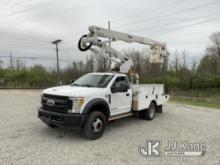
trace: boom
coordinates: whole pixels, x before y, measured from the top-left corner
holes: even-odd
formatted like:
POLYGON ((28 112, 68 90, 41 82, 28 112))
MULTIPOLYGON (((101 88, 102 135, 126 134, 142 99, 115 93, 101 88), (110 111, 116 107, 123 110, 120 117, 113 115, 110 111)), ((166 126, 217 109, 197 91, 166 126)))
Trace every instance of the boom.
POLYGON ((100 37, 109 38, 113 40, 113 41, 117 41, 118 40, 130 43, 138 43, 148 45, 155 45, 165 46, 165 43, 159 42, 148 38, 142 37, 137 36, 124 33, 111 30, 110 30, 95 26, 90 26, 89 29, 90 32, 95 34, 100 37))
POLYGON ((150 62, 153 63, 163 63, 163 59, 167 54, 166 45, 165 43, 156 41, 148 38, 132 35, 103 28, 95 26, 89 26, 89 32, 87 35, 83 35, 80 39, 78 45, 79 49, 82 51, 86 51, 90 49, 92 52, 97 53, 101 55, 106 55, 106 53, 110 53, 112 55, 111 60, 113 61, 111 67, 112 70, 116 70, 125 73, 127 73, 133 65, 131 59, 129 59, 119 52, 113 48, 107 45, 109 42, 122 41, 129 43, 138 43, 151 46, 150 47, 150 62), (101 49, 102 53, 101 52, 93 48, 91 48, 91 46, 95 46, 101 49), (105 41, 103 41, 99 38, 104 38, 108 39, 105 41))

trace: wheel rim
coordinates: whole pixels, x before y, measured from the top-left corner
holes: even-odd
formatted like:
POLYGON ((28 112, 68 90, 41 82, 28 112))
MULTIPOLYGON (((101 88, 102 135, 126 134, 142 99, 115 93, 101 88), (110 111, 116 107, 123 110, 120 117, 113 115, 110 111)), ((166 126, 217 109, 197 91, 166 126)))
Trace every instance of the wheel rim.
POLYGON ((98 118, 97 118, 93 121, 92 126, 92 131, 95 133, 97 133, 101 131, 102 130, 103 124, 102 120, 98 118))
POLYGON ((155 111, 155 106, 153 105, 151 105, 149 109, 149 115, 152 119, 153 118, 155 111))

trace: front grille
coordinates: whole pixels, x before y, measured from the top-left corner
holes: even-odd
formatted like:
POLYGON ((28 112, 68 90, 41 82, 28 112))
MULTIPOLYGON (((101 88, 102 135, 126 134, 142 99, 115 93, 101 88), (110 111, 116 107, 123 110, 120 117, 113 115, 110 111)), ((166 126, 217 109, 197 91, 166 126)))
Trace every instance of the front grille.
POLYGON ((69 109, 72 109, 72 99, 71 101, 68 97, 64 96, 51 95, 47 94, 43 94, 43 96, 41 98, 42 109, 45 110, 50 111, 63 113, 67 113, 69 109), (48 100, 50 100, 54 101, 54 105, 48 105, 48 100))

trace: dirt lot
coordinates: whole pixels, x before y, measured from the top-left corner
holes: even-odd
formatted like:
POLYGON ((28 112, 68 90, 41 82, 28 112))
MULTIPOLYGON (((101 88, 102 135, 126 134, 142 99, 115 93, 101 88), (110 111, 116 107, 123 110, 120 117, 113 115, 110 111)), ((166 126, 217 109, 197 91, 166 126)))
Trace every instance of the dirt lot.
POLYGON ((158 114, 153 121, 147 121, 132 117, 119 120, 111 123, 108 127, 104 135, 101 139, 93 141, 89 141, 83 138, 79 132, 57 129, 52 129, 43 124, 37 117, 37 107, 40 101, 40 91, 22 90, 0 90, 0 164, 24 164, 28 165, 43 164, 95 164, 153 164, 210 164, 220 164, 220 110, 189 106, 184 105, 167 103, 164 107, 164 114, 158 114), (150 139, 161 140, 165 146, 168 140, 185 141, 192 143, 205 143, 207 148, 206 153, 203 157, 172 157, 162 156, 162 158, 147 158, 140 154, 137 147, 144 145, 145 141, 150 139))

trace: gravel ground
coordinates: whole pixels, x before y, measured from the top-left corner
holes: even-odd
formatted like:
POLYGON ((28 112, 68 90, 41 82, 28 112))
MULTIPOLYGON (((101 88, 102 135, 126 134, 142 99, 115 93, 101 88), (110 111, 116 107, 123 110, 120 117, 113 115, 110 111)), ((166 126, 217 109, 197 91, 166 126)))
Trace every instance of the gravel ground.
POLYGON ((158 114, 153 121, 147 121, 132 117, 119 120, 110 123, 103 137, 99 140, 91 141, 84 139, 79 132, 60 129, 52 129, 43 124, 37 117, 37 107, 40 101, 40 91, 22 90, 0 90, 0 164, 23 164, 27 165, 44 164, 78 164, 139 164, 203 164, 213 164, 220 165, 220 110, 176 104, 168 103, 164 105, 164 113, 158 114), (153 139, 160 140, 166 145, 168 140, 176 140, 192 143, 197 143, 201 142, 206 144, 206 154, 202 157, 168 157, 163 155, 161 158, 147 158, 140 154, 138 150, 138 146, 144 146, 145 140, 153 139))

